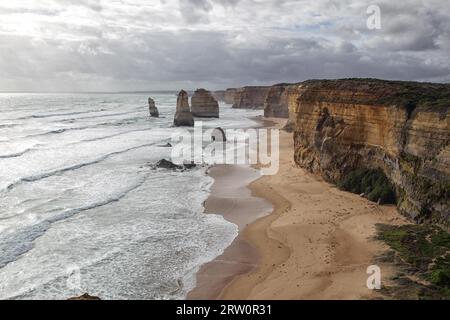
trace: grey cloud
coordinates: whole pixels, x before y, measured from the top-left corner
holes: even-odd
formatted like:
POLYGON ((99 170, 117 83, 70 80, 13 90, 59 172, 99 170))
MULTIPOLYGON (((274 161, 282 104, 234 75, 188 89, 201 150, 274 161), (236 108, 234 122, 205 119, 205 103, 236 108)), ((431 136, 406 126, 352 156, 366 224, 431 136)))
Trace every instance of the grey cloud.
MULTIPOLYGON (((87 15, 73 21, 56 15, 48 16, 37 7, 28 9, 36 16, 29 17, 36 34, 15 31, 14 22, 8 21, 12 8, 0 6, 0 18, 6 18, 6 24, 0 30, 0 90, 136 90, 190 88, 205 86, 211 89, 250 84, 270 84, 280 82, 295 82, 311 78, 373 77, 392 79, 437 81, 450 82, 450 62, 448 58, 450 47, 450 20, 443 1, 431 0, 425 5, 422 1, 411 0, 411 5, 382 2, 382 30, 368 30, 365 25, 365 2, 355 6, 352 0, 315 2, 287 0, 181 0, 150 1, 119 0, 113 6, 101 1, 76 2, 78 7, 88 9, 87 15)), ((62 2, 54 1, 49 9, 60 13, 62 2)), ((67 4, 75 4, 73 0, 61 0, 67 4)), ((17 21, 17 30, 24 25, 17 21)))

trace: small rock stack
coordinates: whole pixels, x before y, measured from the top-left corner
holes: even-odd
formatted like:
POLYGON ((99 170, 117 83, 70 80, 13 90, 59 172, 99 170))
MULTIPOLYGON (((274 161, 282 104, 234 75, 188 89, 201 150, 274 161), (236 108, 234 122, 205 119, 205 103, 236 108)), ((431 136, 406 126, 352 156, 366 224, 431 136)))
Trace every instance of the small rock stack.
POLYGON ((174 121, 174 126, 194 126, 194 119, 189 106, 188 95, 187 91, 181 90, 178 96, 175 116, 174 121))
POLYGON ((192 109, 192 113, 194 117, 218 118, 219 118, 219 105, 217 101, 212 94, 208 91, 204 89, 197 89, 192 97, 191 101, 192 109))
POLYGON ((157 108, 153 99, 151 98, 148 99, 148 100, 150 116, 153 117, 159 117, 159 112, 157 108))

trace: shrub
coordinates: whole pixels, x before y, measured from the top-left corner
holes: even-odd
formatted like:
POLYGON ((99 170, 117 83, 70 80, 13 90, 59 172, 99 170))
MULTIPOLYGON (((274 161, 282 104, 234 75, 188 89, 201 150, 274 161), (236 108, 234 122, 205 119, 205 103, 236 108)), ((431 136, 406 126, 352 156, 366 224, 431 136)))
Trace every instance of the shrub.
POLYGON ((342 179, 337 185, 343 190, 358 194, 363 194, 370 200, 376 202, 379 200, 383 204, 395 204, 395 193, 391 183, 381 169, 359 169, 352 172, 342 179))

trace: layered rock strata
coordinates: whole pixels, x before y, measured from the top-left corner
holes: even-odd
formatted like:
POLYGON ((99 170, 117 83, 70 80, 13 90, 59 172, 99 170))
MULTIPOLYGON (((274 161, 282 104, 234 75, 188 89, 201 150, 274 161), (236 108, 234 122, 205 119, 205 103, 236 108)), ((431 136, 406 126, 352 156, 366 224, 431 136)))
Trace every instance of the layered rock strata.
POLYGON ((263 108, 266 97, 271 87, 253 86, 251 87, 245 87, 237 89, 235 93, 234 99, 233 108, 247 108, 252 109, 263 108))
POLYGON ((219 118, 219 105, 216 99, 212 96, 210 92, 204 89, 197 89, 191 99, 191 111, 194 117, 206 117, 219 118))
POLYGON ((288 103, 289 93, 289 89, 291 85, 287 84, 279 84, 273 86, 269 89, 265 99, 264 106, 264 117, 289 118, 289 108, 288 103))
POLYGON ((371 79, 348 79, 344 80, 311 80, 288 88, 288 101, 290 116, 294 131, 295 153, 295 160, 298 165, 310 171, 321 175, 328 181, 336 183, 355 170, 363 168, 373 169, 378 168, 383 171, 395 188, 398 208, 401 212, 417 222, 427 221, 440 223, 448 226, 450 214, 450 85, 422 83, 386 81, 371 79))
POLYGON ((194 126, 194 119, 189 106, 189 100, 187 91, 181 90, 179 94, 178 95, 177 102, 176 111, 174 119, 174 125, 177 126, 194 126))

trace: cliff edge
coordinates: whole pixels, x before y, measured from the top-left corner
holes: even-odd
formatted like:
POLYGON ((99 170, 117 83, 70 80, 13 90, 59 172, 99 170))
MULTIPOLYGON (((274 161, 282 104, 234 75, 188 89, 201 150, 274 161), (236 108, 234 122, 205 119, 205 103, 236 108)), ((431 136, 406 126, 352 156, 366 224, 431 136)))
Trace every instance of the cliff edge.
POLYGON ((294 134, 295 161, 300 166, 310 171, 322 175, 328 182, 339 183, 358 169, 374 169, 381 170, 393 186, 399 211, 417 222, 435 222, 449 226, 450 210, 450 85, 365 79, 346 79, 342 80, 311 80, 289 87, 288 103, 290 112, 290 119, 294 134))

